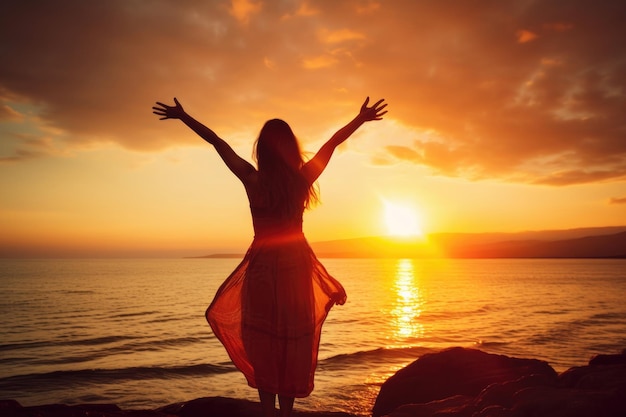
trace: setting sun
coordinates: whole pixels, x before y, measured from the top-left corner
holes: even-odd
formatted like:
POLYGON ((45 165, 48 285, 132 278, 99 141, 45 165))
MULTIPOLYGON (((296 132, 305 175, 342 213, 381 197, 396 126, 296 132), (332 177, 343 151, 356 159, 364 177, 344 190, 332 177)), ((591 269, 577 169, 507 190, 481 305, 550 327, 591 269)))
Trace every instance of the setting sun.
POLYGON ((388 235, 393 236, 402 236, 406 237, 413 236, 420 236, 424 233, 421 228, 420 220, 417 211, 413 208, 407 205, 391 202, 384 200, 384 219, 388 235))

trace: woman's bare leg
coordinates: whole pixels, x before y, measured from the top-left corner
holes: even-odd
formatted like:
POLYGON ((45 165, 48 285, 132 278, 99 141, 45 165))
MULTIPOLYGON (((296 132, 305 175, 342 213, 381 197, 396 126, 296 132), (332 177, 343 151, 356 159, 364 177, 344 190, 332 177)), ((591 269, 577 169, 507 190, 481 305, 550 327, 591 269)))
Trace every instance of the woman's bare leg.
POLYGON ((276 396, 275 394, 260 390, 258 390, 262 409, 264 417, 275 417, 275 404, 276 396))
POLYGON ((279 401, 280 411, 280 417, 289 417, 291 414, 293 407, 294 402, 294 398, 292 397, 288 397, 280 395, 278 397, 279 401))

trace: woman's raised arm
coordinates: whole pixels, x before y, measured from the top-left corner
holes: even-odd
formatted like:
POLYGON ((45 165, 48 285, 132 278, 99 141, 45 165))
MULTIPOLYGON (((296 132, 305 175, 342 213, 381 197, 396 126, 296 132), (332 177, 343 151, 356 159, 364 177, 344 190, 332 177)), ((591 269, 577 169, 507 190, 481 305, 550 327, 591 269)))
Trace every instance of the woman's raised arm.
POLYGON ((219 137, 212 130, 196 120, 191 116, 185 112, 181 104, 174 98, 174 106, 170 106, 158 101, 152 108, 154 114, 161 116, 159 120, 172 119, 179 119, 184 123, 203 139, 214 146, 216 150, 229 169, 245 184, 248 177, 256 171, 252 165, 237 154, 228 143, 219 137))
POLYGON ((366 122, 376 120, 382 120, 382 116, 388 112, 384 110, 387 105, 382 98, 373 105, 367 108, 369 101, 369 97, 367 97, 361 107, 358 115, 346 125, 335 133, 319 150, 316 155, 303 166, 302 170, 303 174, 311 184, 317 180, 326 167, 336 147, 349 138, 360 126, 366 122))

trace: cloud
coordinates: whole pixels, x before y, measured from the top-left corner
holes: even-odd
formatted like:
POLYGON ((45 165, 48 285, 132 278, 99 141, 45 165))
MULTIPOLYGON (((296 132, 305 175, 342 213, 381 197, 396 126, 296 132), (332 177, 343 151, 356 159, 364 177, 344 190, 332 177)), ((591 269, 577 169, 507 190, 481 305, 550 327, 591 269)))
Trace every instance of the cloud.
POLYGON ((521 29, 523 30, 518 30, 516 34, 518 43, 525 43, 530 42, 534 40, 538 37, 538 35, 530 31, 521 29))
POLYGON ((566 185, 599 182, 611 179, 615 179, 626 180, 626 168, 614 170, 588 170, 590 171, 578 170, 562 171, 551 174, 544 177, 537 178, 533 183, 548 185, 566 185))
POLYGON ((411 161, 416 163, 420 163, 424 161, 424 158, 422 154, 417 152, 418 151, 414 149, 406 146, 391 145, 386 147, 389 154, 398 159, 411 161))
MULTIPOLYGON (((442 10, 433 10, 432 23, 417 21, 416 25, 424 30, 423 41, 411 51, 402 51, 418 58, 414 65, 403 66, 395 75, 397 82, 413 92, 415 104, 411 114, 402 114, 403 120, 424 131, 436 132, 438 138, 418 140, 411 146, 412 154, 406 150, 397 158, 429 166, 442 175, 467 175, 471 172, 473 178, 502 178, 514 181, 557 185, 616 180, 623 180, 626 163, 626 120, 621 109, 626 108, 626 49, 616 40, 626 35, 615 14, 626 11, 624 4, 612 2, 596 7, 588 2, 527 2, 525 7, 516 8, 512 2, 499 2, 499 7, 491 10, 461 10, 444 18, 442 10)), ((394 102, 394 115, 408 107, 394 102)), ((398 59, 396 54, 390 53, 382 59, 392 62, 398 59)))
POLYGON ((14 122, 23 120, 24 116, 20 113, 8 105, 4 104, 0 104, 0 122, 7 121, 12 121, 14 122))
POLYGON ((613 198, 610 198, 609 200, 609 204, 613 205, 616 204, 626 204, 626 197, 622 197, 618 198, 617 197, 613 198))
POLYGON ((36 151, 29 150, 25 149, 17 149, 12 155, 8 156, 0 156, 0 164, 7 164, 20 162, 37 158, 47 155, 47 153, 36 151))
POLYGON ((232 3, 231 7, 230 12, 235 18, 239 22, 244 25, 248 23, 253 15, 259 12, 261 8, 261 3, 248 0, 232 0, 231 3, 232 3))
POLYGON ((330 55, 322 55, 320 56, 312 57, 308 58, 304 58, 302 64, 304 68, 309 69, 317 69, 329 67, 333 66, 337 61, 337 59, 330 55))
POLYGON ((323 29, 318 32, 318 38, 324 43, 333 44, 342 43, 348 41, 361 40, 365 39, 365 34, 348 29, 344 29, 336 30, 331 31, 326 29, 323 29))
POLYGON ((0 164, 8 164, 17 163, 52 155, 59 155, 63 153, 56 147, 54 145, 53 140, 49 137, 26 135, 4 135, 5 146, 9 142, 15 142, 17 139, 17 145, 9 155, 0 155, 0 164))
MULTIPOLYGON (((200 142, 174 121, 158 122, 151 113, 152 102, 177 96, 191 113, 226 137, 254 136, 266 118, 285 117, 304 138, 314 137, 351 118, 364 95, 383 96, 390 101, 389 117, 412 129, 419 138, 408 144, 390 138, 384 154, 372 155, 379 162, 401 161, 427 166, 440 175, 465 175, 475 179, 495 177, 525 183, 560 185, 624 179, 626 160, 626 49, 620 39, 626 39, 622 16, 626 15, 626 3, 619 0, 596 1, 582 0, 471 2, 463 1, 353 1, 331 2, 291 1, 152 1, 147 3, 122 1, 86 2, 77 0, 56 2, 4 2, 0 8, 0 52, 4 57, 0 72, 0 90, 18 98, 19 109, 34 107, 42 126, 59 129, 68 146, 109 141, 130 149, 150 151, 200 142)), ((7 109, 0 109, 0 124, 6 121, 7 109)))

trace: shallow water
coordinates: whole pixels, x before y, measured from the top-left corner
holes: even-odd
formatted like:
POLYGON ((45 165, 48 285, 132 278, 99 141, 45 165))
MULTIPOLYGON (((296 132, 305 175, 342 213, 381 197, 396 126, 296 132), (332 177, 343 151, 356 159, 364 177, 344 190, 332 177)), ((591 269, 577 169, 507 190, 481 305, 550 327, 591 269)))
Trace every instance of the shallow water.
MULTIPOLYGON (((424 353, 451 346, 477 347, 485 351, 546 360, 558 371, 586 363, 593 354, 620 352, 626 345, 626 260, 447 260, 323 259, 328 270, 344 284, 348 294, 348 302, 331 310, 323 332, 314 394, 295 403, 298 409, 343 410, 367 416, 383 380, 424 353)), ((256 392, 247 386, 204 320, 204 312, 221 282, 236 265, 238 259, 200 259, 126 260, 0 260, 0 312, 3 323, 0 334, 0 398, 13 398, 25 405, 52 403, 113 402, 124 408, 150 408, 205 396, 226 396, 256 400, 256 392)))

